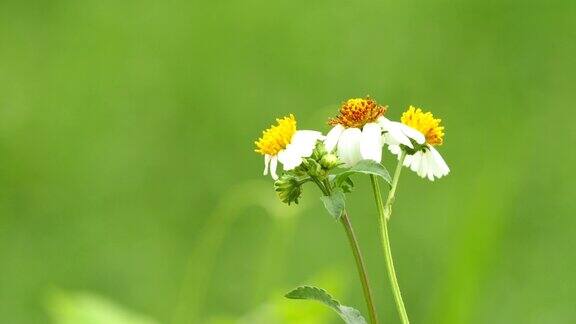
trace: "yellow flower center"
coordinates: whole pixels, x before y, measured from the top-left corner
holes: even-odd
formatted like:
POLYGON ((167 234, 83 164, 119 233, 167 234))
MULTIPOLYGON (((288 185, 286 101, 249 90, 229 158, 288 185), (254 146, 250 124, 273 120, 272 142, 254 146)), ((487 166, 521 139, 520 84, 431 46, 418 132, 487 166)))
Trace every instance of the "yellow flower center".
POLYGON ((273 125, 268 129, 263 132, 261 137, 255 142, 256 146, 255 152, 265 155, 276 155, 280 151, 286 148, 286 147, 291 141, 292 137, 296 131, 296 122, 295 117, 292 115, 276 120, 278 125, 273 125))
POLYGON ((341 106, 339 115, 327 121, 329 125, 335 125, 339 124, 347 128, 362 128, 365 124, 376 121, 377 118, 385 114, 387 107, 378 105, 375 101, 367 97, 366 99, 360 98, 349 99, 341 106))
POLYGON ((410 106, 408 110, 404 112, 401 118, 402 123, 411 127, 421 132, 425 136, 427 144, 434 145, 440 145, 443 143, 444 131, 444 127, 440 126, 441 119, 434 118, 433 114, 429 112, 424 113, 421 109, 413 106, 410 106))

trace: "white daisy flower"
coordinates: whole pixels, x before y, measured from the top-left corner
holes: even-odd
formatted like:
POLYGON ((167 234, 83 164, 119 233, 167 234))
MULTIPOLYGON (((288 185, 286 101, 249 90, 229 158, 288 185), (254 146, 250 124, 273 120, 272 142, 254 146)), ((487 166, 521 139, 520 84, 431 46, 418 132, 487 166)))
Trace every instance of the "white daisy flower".
POLYGON ((340 108, 340 113, 337 117, 330 120, 329 124, 334 126, 329 132, 326 137, 325 144, 326 149, 330 152, 336 149, 339 157, 346 167, 351 167, 361 160, 368 159, 381 163, 382 147, 385 139, 389 138, 389 140, 412 147, 410 138, 419 143, 424 143, 424 136, 420 133, 401 123, 390 121, 383 116, 388 107, 378 105, 375 101, 369 98, 364 99, 360 98, 348 99, 340 108), (382 136, 383 132, 385 137, 382 136))
POLYGON ((440 178, 448 174, 450 170, 446 163, 438 151, 434 147, 443 143, 444 132, 444 127, 440 126, 441 119, 436 119, 430 111, 425 113, 419 108, 410 106, 408 110, 404 112, 401 118, 401 124, 405 126, 404 131, 410 128, 410 132, 415 132, 419 133, 423 141, 419 141, 416 137, 410 136, 415 141, 409 145, 389 136, 385 136, 385 141, 388 145, 389 151, 399 157, 403 150, 406 154, 403 165, 409 168, 423 178, 427 178, 432 181, 436 178, 440 178))
POLYGON ((267 175, 269 171, 273 179, 278 179, 277 172, 277 168, 278 162, 282 163, 284 171, 291 170, 299 166, 302 162, 304 158, 311 156, 318 140, 323 140, 324 136, 319 131, 305 130, 297 130, 295 117, 292 115, 277 120, 277 125, 272 126, 263 132, 262 137, 255 142, 256 146, 255 151, 264 155, 265 166, 263 174, 267 175))

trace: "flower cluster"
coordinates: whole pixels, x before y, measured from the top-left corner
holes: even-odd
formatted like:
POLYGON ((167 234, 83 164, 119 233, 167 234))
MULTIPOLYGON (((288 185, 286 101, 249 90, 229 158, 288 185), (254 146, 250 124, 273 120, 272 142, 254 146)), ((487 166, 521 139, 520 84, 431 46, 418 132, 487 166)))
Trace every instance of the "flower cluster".
POLYGON ((373 98, 352 98, 342 103, 338 115, 328 121, 332 128, 325 137, 321 132, 312 130, 298 130, 295 117, 291 115, 277 120, 277 124, 264 131, 259 139, 255 142, 256 152, 264 155, 264 175, 270 173, 273 179, 277 180, 276 189, 284 202, 298 202, 294 197, 300 196, 301 189, 295 190, 292 186, 299 186, 318 165, 326 174, 338 165, 350 169, 363 160, 371 160, 378 163, 382 161, 383 147, 387 147, 390 152, 403 160, 403 164, 422 177, 432 181, 448 174, 450 170, 435 146, 442 145, 444 138, 444 128, 441 124, 441 119, 435 118, 431 112, 425 112, 421 109, 411 106, 403 113, 399 122, 390 120, 384 116, 388 110, 387 106, 379 105, 373 98), (282 164, 284 175, 279 178, 277 174, 278 161, 282 164), (315 157, 311 158, 319 143, 323 143, 321 152, 317 148, 315 157))
MULTIPOLYGON (((313 181, 322 192, 321 200, 329 214, 342 223, 354 255, 371 323, 378 324, 377 315, 362 255, 347 212, 345 194, 352 192, 354 185, 351 176, 355 174, 369 175, 378 210, 380 236, 390 281, 399 316, 403 324, 409 324, 407 312, 401 295, 392 260, 387 223, 390 218, 399 177, 403 167, 408 167, 419 176, 433 181, 448 174, 450 170, 436 148, 444 143, 444 128, 439 120, 430 112, 411 106, 402 114, 400 121, 393 121, 385 117, 388 108, 369 98, 351 98, 342 104, 337 115, 327 121, 332 127, 326 136, 315 130, 298 130, 296 120, 293 115, 278 119, 276 124, 267 129, 255 143, 257 152, 264 155, 264 175, 270 174, 275 181, 274 188, 280 200, 286 204, 298 203, 302 193, 303 184, 313 181), (393 179, 381 163, 384 146, 398 161, 393 179), (379 183, 382 179, 390 185, 386 202, 382 200, 379 183), (278 161, 282 165, 283 171, 279 178, 277 174, 278 161), (342 168, 341 172, 332 173, 336 168, 342 168)), ((357 318, 359 323, 367 323, 358 311, 350 307, 342 307, 323 290, 315 287, 300 287, 287 294, 286 298, 319 300, 334 308, 344 318, 357 318)))

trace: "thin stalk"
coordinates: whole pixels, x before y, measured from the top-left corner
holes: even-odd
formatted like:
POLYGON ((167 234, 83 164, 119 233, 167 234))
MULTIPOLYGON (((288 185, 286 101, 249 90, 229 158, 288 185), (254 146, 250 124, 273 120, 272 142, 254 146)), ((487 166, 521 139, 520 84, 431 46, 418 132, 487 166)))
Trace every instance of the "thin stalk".
POLYGON ((346 232, 350 246, 352 250, 362 285, 364 295, 365 299, 368 309, 370 317, 370 322, 374 324, 378 324, 378 321, 374 304, 371 290, 368 277, 362 255, 350 220, 346 211, 345 210, 343 214, 340 219, 340 220, 346 232))
MULTIPOLYGON (((347 211, 344 211, 340 219, 346 233, 351 249, 353 253, 363 290, 365 300, 369 313, 370 323, 374 324, 378 324, 377 314, 373 300, 372 293, 365 264, 361 252, 359 245, 350 220, 347 211)), ((312 177, 313 181, 317 184, 325 196, 329 196, 331 193, 331 189, 330 185, 327 181, 323 183, 316 178, 312 177)))
POLYGON ((409 321, 405 306, 403 301, 394 266, 393 261, 387 223, 392 211, 392 205, 395 198, 395 194, 403 163, 405 157, 405 153, 401 153, 392 182, 392 185, 385 206, 383 203, 380 191, 380 187, 377 178, 373 175, 371 175, 371 181, 375 199, 379 214, 379 221, 382 247, 384 252, 387 269, 397 309, 398 313, 403 324, 409 324, 409 321))
MULTIPOLYGON (((386 220, 388 220, 392 213, 392 204, 394 203, 396 191, 399 179, 402 169, 404 160, 406 156, 405 152, 402 151, 400 154, 398 163, 395 170, 394 177, 393 177, 390 191, 388 195, 384 211, 385 211, 386 215, 386 220)), ((380 195, 380 190, 378 190, 378 194, 380 195)))

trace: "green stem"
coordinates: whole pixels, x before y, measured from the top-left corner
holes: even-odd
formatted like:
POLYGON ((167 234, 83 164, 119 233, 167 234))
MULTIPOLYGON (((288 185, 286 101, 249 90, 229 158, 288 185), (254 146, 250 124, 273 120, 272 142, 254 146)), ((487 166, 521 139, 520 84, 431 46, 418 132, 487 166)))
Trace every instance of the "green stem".
MULTIPOLYGON (((396 191, 400 175, 402 170, 403 164, 406 154, 402 151, 400 154, 398 163, 395 170, 394 177, 393 177, 390 191, 388 195, 384 210, 386 214, 386 220, 390 220, 389 219, 392 213, 392 204, 394 203, 396 191)), ((380 190, 377 192, 380 193, 380 190)))
POLYGON ((346 211, 345 210, 343 214, 340 219, 340 220, 346 232, 348 239, 350 245, 353 253, 360 278, 362 285, 365 299, 368 309, 370 317, 370 322, 374 324, 378 324, 378 321, 374 304, 371 290, 368 277, 365 266, 357 240, 350 220, 346 211))
MULTIPOLYGON (((365 264, 361 252, 359 245, 350 220, 346 211, 344 211, 340 219, 347 235, 348 240, 353 253, 363 290, 365 300, 368 310, 371 324, 378 324, 377 314, 373 300, 372 293, 370 286, 365 264)), ((330 184, 327 180, 323 183, 316 178, 312 177, 313 181, 317 184, 326 197, 331 194, 331 188, 330 184)))
POLYGON ((371 181, 377 206, 379 213, 379 221, 382 247, 384 251, 386 264, 391 285, 398 313, 403 324, 408 324, 409 321, 405 306, 403 301, 394 266, 393 261, 387 223, 392 211, 392 205, 395 198, 395 194, 403 163, 405 157, 405 153, 401 153, 392 182, 392 185, 385 206, 383 203, 377 178, 373 175, 371 175, 371 181))

